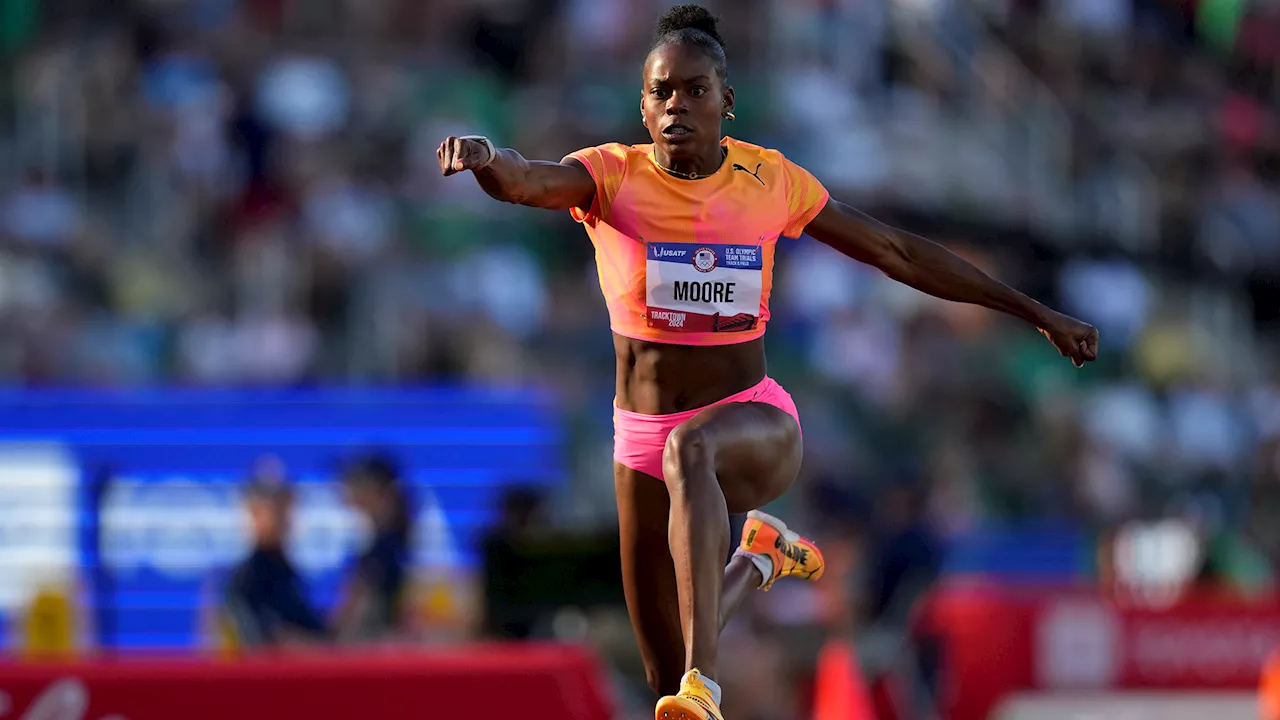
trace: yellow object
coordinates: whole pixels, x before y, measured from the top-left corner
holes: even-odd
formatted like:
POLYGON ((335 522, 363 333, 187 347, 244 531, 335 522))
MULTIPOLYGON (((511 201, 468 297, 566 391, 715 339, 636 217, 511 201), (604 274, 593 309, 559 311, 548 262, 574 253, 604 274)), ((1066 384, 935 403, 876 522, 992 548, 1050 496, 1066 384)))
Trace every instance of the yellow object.
POLYGON ((426 592, 424 615, 428 624, 440 623, 449 624, 455 619, 457 612, 453 589, 449 582, 437 581, 429 585, 426 592))
POLYGON ((1211 346, 1212 342, 1202 337, 1188 326, 1166 322, 1154 324, 1146 329, 1135 345, 1135 361, 1139 371, 1147 380, 1159 385, 1167 385, 1195 375, 1204 366, 1201 348, 1211 346))
POLYGON ((216 639, 215 637, 217 654, 222 657, 234 657, 240 654, 241 646, 240 639, 234 623, 226 613, 220 610, 216 614, 215 626, 216 639))
POLYGON ((655 711, 655 720, 724 720, 710 689, 703 682, 699 671, 695 668, 686 673, 682 679, 679 693, 674 696, 666 696, 659 701, 655 711))
POLYGON ((24 621, 24 652, 31 657, 70 656, 76 653, 77 624, 73 605, 65 589, 57 587, 46 587, 36 593, 29 606, 24 621))

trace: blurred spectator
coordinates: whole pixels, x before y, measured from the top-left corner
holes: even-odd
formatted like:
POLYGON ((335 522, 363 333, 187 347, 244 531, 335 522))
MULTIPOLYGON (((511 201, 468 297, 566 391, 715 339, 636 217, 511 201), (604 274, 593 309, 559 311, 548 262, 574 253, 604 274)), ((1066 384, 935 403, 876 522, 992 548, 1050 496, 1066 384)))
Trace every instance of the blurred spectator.
POLYGON ((906 695, 898 700, 910 705, 909 717, 932 717, 935 690, 926 684, 934 674, 937 659, 932 647, 919 645, 911 630, 917 605, 936 580, 941 570, 942 549, 940 541, 930 526, 923 495, 915 485, 898 484, 888 488, 882 498, 872 530, 871 563, 865 574, 866 594, 862 602, 862 619, 865 625, 857 641, 863 669, 869 679, 888 680, 906 695))
POLYGON ((345 469, 342 479, 349 504, 364 520, 369 532, 367 544, 355 561, 347 579, 343 598, 335 613, 334 628, 341 640, 356 642, 367 642, 391 638, 406 631, 410 615, 407 609, 410 553, 412 548, 413 514, 396 465, 389 457, 377 453, 357 459, 345 469))
POLYGON ((541 524, 542 496, 537 492, 528 488, 514 487, 503 493, 497 522, 489 530, 481 546, 484 568, 484 631, 488 637, 508 639, 530 639, 545 609, 516 601, 520 594, 517 587, 518 579, 525 575, 516 569, 521 560, 516 550, 529 539, 541 524))
POLYGON ((253 473, 244 491, 252 539, 252 552, 233 572, 226 590, 226 611, 239 645, 246 647, 268 647, 322 641, 329 637, 325 625, 309 602, 299 574, 287 555, 286 544, 291 525, 294 495, 278 462, 266 459, 253 473))

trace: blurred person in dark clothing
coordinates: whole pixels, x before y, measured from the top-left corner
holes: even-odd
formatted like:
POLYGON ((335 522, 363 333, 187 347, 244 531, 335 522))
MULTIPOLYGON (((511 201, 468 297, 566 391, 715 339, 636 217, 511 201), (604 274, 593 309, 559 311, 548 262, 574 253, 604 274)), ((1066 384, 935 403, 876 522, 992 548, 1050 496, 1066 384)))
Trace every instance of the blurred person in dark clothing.
POLYGON ((875 556, 870 578, 867 619, 872 622, 884 620, 906 620, 911 600, 925 592, 937 577, 941 566, 939 540, 926 520, 919 491, 910 485, 896 485, 888 489, 880 504, 878 515, 880 522, 875 528, 875 556))
POLYGON ((519 566, 524 564, 515 550, 522 540, 528 538, 537 526, 542 504, 542 497, 536 490, 517 486, 505 490, 500 501, 499 517, 482 542, 482 552, 484 571, 484 631, 487 636, 504 639, 529 639, 543 610, 525 602, 514 601, 520 594, 522 581, 525 576, 519 566))
POLYGON ((308 600, 300 577, 287 555, 285 547, 291 523, 294 495, 278 462, 266 459, 256 467, 245 488, 245 502, 250 522, 253 546, 251 553, 235 569, 226 588, 225 610, 239 645, 250 647, 275 646, 323 641, 329 637, 323 620, 308 600))
POLYGON ((608 615, 624 607, 621 572, 616 562, 620 549, 616 534, 608 530, 586 532, 556 527, 543 512, 549 501, 544 489, 516 482, 505 487, 498 504, 498 516, 481 541, 483 573, 483 631, 490 639, 517 640, 558 636, 555 620, 562 610, 569 608, 594 615, 598 610, 608 615))
POLYGON ((923 494, 913 484, 897 484, 888 488, 877 504, 876 523, 872 530, 872 548, 862 612, 864 627, 858 639, 858 647, 864 670, 869 678, 896 677, 910 689, 909 696, 901 699, 910 704, 911 717, 932 717, 938 661, 938 648, 932 638, 914 636, 912 628, 916 607, 938 578, 942 562, 940 539, 928 523, 923 494))
POLYGON ((404 610, 411 558, 413 519, 410 503, 401 481, 400 472, 394 461, 385 455, 371 454, 358 459, 345 470, 342 480, 348 503, 369 522, 372 532, 370 543, 357 559, 347 582, 344 597, 337 610, 334 625, 340 638, 351 641, 368 641, 384 639, 406 629, 408 614, 404 610))

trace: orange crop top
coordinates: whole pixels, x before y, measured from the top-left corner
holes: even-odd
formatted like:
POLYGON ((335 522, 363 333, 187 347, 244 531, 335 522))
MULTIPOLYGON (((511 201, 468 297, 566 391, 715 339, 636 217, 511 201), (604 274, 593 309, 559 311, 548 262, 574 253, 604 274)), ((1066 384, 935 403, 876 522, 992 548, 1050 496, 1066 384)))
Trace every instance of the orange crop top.
POLYGON ((828 191, 809 173, 778 152, 725 137, 721 144, 728 149, 724 163, 713 176, 696 180, 679 179, 658 168, 650 144, 631 146, 613 143, 580 150, 567 156, 584 164, 596 182, 596 197, 588 211, 571 210, 574 219, 584 224, 596 250, 597 271, 614 332, 634 339, 684 345, 730 345, 762 337, 768 320, 775 246, 779 237, 798 237, 829 201, 828 191))

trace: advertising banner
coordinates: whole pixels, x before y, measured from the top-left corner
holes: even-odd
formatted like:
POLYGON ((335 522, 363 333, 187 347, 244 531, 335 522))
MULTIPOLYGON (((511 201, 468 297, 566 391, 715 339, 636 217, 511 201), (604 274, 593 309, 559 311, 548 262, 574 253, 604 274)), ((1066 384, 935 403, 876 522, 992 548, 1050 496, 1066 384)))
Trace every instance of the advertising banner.
POLYGON ((238 391, 146 390, 115 393, 0 392, 0 624, 24 605, 44 581, 75 579, 97 643, 109 647, 186 648, 198 643, 199 609, 216 592, 223 572, 247 551, 247 529, 239 489, 254 462, 273 454, 285 464, 299 491, 290 552, 320 605, 333 600, 348 561, 368 531, 345 505, 335 479, 341 462, 370 449, 387 452, 400 463, 416 514, 416 561, 422 565, 472 566, 479 536, 494 517, 502 490, 514 484, 548 486, 565 478, 560 417, 553 399, 538 392, 443 389, 427 390, 238 391))
POLYGON ((1030 691, 1086 696, 1091 693, 1171 691, 1197 693, 1216 691, 1255 693, 1264 661, 1280 644, 1280 603, 1274 598, 1252 600, 1215 594, 1192 594, 1164 608, 1115 603, 1094 590, 1002 587, 983 583, 958 583, 940 588, 922 617, 922 628, 941 637, 946 650, 948 715, 951 720, 988 720, 993 710, 1015 693, 1030 691))

